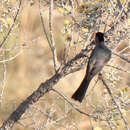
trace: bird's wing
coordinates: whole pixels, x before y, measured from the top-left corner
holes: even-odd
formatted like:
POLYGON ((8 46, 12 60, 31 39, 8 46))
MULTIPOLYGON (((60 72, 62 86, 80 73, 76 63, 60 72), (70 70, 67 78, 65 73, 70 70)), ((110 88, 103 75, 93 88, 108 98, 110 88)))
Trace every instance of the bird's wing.
POLYGON ((96 63, 97 61, 95 56, 91 56, 93 57, 90 57, 87 67, 87 72, 86 73, 88 78, 90 78, 93 72, 94 69, 95 71, 96 63))

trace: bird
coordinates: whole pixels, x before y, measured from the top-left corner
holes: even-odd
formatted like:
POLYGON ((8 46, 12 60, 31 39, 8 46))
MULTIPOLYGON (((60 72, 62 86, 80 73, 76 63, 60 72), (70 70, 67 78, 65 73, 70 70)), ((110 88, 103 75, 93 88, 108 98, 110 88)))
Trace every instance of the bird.
POLYGON ((83 99, 84 98, 89 85, 91 80, 99 73, 108 62, 110 60, 111 56, 112 53, 110 49, 105 46, 104 41, 104 33, 100 32, 97 32, 95 35, 95 39, 94 41, 95 47, 90 56, 87 66, 86 72, 84 78, 81 83, 79 87, 72 96, 71 98, 75 100, 80 102, 81 103, 83 99))

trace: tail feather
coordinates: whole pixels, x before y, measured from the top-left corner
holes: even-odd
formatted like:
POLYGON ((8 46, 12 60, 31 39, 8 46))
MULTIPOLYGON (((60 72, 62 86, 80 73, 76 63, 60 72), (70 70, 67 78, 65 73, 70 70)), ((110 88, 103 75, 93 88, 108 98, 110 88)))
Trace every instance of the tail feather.
POLYGON ((71 98, 73 98, 73 99, 78 101, 81 102, 82 102, 83 99, 85 95, 90 82, 90 81, 91 80, 87 79, 86 75, 82 82, 80 86, 72 96, 71 98))

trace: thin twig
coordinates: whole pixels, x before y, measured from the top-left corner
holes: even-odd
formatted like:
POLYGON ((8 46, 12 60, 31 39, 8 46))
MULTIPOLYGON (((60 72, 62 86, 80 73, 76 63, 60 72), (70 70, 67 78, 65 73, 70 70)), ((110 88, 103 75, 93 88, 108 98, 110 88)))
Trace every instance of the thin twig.
POLYGON ((117 5, 118 5, 120 9, 122 9, 122 5, 120 1, 121 0, 117 0, 117 5))
POLYGON ((14 18, 14 21, 7 34, 4 38, 0 45, 0 48, 2 48, 6 41, 13 29, 17 18, 20 11, 20 7, 21 7, 22 0, 20 0, 19 6, 17 10, 16 14, 14 18))
POLYGON ((18 56, 23 52, 23 49, 19 51, 16 55, 9 58, 8 59, 0 60, 0 63, 3 63, 8 62, 14 59, 18 56))
MULTIPOLYGON (((75 106, 77 105, 75 105, 70 101, 62 94, 58 91, 56 89, 52 88, 51 90, 55 92, 59 95, 73 107, 71 108, 73 108, 80 113, 88 117, 96 119, 98 118, 92 115, 82 111, 78 108, 75 106)), ((102 120, 100 121, 106 121, 104 120, 100 119, 102 120)))
POLYGON ((118 66, 107 65, 105 66, 111 67, 116 69, 127 73, 130 74, 130 72, 121 68, 117 67, 118 66))
POLYGON ((53 56, 54 68, 56 73, 58 69, 58 63, 56 51, 54 39, 53 32, 53 0, 50 1, 49 12, 49 22, 50 36, 50 44, 51 42, 50 46, 52 51, 53 56))
POLYGON ((121 50, 117 52, 120 53, 120 54, 124 52, 126 50, 130 48, 130 45, 129 45, 125 47, 121 50))
POLYGON ((129 63, 130 63, 130 59, 129 59, 126 57, 122 55, 120 55, 114 52, 111 53, 119 57, 125 61, 129 63))
POLYGON ((128 1, 129 0, 127 0, 122 8, 120 12, 116 18, 116 21, 115 19, 114 23, 109 30, 106 31, 107 34, 108 32, 108 34, 114 30, 115 28, 116 27, 117 27, 120 22, 119 21, 120 17, 121 17, 126 5, 127 5, 128 1))
POLYGON ((103 31, 104 33, 106 30, 107 26, 107 22, 109 18, 109 15, 107 15, 107 18, 105 19, 107 19, 105 23, 104 22, 105 25, 103 31))
POLYGON ((119 19, 121 16, 125 8, 125 6, 128 2, 128 0, 127 0, 123 7, 121 7, 121 10, 116 19, 115 22, 119 21, 119 19))
POLYGON ((125 126, 127 130, 129 130, 128 125, 128 123, 123 114, 120 107, 116 101, 116 99, 114 97, 112 92, 109 87, 106 83, 102 76, 101 75, 101 79, 108 92, 111 97, 119 112, 123 121, 124 121, 125 126))
POLYGON ((88 44, 88 41, 91 41, 93 39, 94 35, 92 28, 86 38, 86 41, 83 45, 83 49, 86 49, 88 44))
MULTIPOLYGON (((51 44, 45 27, 44 21, 41 10, 41 0, 39 0, 39 9, 41 21, 43 30, 45 34, 45 36, 47 40, 47 41, 49 44, 49 46, 51 44)), ((51 47, 52 46, 50 46, 50 47, 51 47)))
MULTIPOLYGON (((2 90, 0 94, 0 105, 2 105, 2 101, 3 95, 5 89, 6 79, 6 63, 4 61, 3 66, 3 77, 2 86, 2 90)), ((4 58, 5 60, 5 55, 4 58)), ((4 53, 5 53, 5 52, 4 51, 4 53)))
POLYGON ((114 6, 113 0, 109 0, 110 3, 113 9, 115 9, 114 6))

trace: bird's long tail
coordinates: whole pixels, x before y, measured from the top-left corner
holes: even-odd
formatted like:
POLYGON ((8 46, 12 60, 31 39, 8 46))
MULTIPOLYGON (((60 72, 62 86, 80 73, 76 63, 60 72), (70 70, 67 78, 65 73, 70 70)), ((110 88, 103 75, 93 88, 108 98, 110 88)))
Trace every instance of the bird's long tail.
POLYGON ((87 75, 86 75, 81 83, 81 84, 74 94, 73 94, 71 98, 73 98, 73 99, 78 101, 81 102, 82 102, 83 99, 86 93, 88 87, 91 80, 89 79, 87 79, 87 75))

